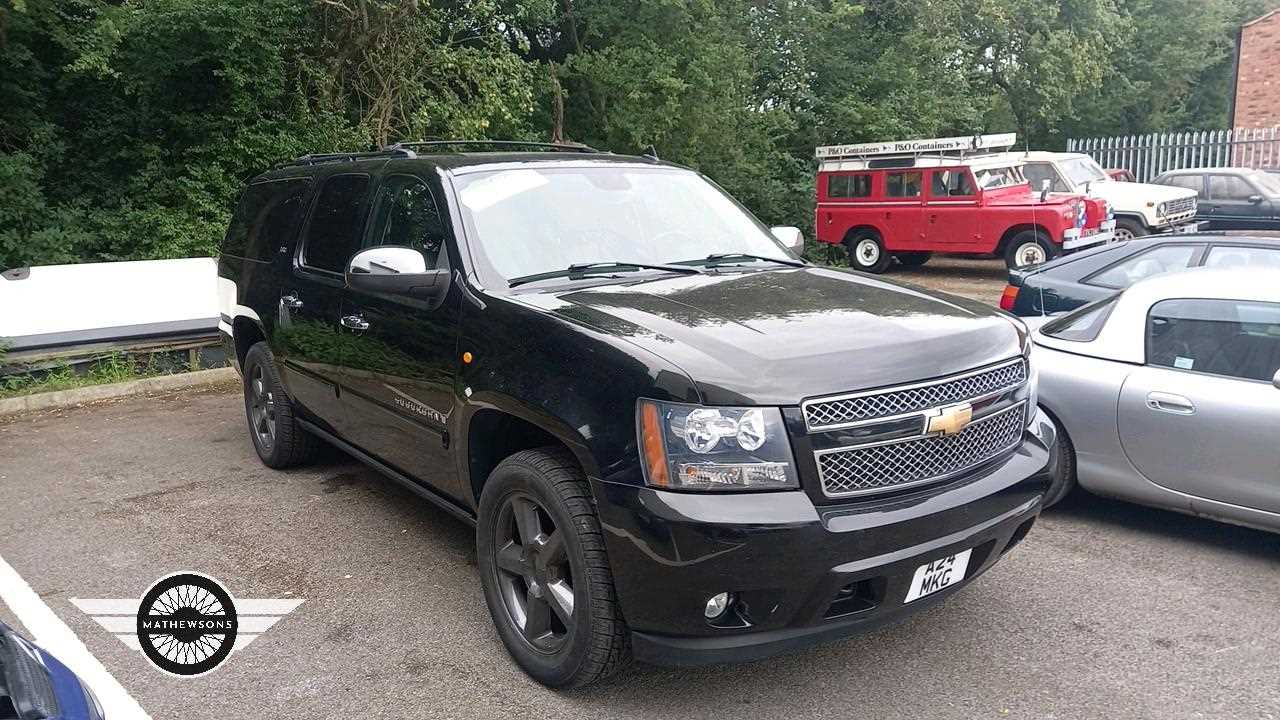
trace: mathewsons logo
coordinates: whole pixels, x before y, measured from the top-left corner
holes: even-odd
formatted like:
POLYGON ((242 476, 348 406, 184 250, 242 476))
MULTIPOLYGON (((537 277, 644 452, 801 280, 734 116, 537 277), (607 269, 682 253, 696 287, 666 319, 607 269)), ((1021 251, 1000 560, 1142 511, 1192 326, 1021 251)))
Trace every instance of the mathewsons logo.
POLYGON ((179 572, 160 578, 143 595, 141 599, 71 599, 72 603, 127 645, 139 650, 159 670, 178 677, 194 677, 209 673, 226 661, 234 649, 242 648, 302 603, 303 599, 235 599, 222 583, 211 577, 197 572, 179 572))

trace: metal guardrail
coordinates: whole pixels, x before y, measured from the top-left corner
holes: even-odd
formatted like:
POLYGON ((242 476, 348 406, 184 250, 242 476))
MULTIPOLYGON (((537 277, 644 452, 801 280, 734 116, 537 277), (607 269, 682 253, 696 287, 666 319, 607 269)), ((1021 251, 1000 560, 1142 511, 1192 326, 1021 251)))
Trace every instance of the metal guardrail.
POLYGON ((1123 168, 1132 171, 1139 182, 1148 182, 1166 171, 1185 168, 1237 166, 1259 168, 1280 167, 1280 127, 1266 128, 1242 128, 1222 130, 1068 139, 1067 151, 1089 154, 1105 168, 1123 168))

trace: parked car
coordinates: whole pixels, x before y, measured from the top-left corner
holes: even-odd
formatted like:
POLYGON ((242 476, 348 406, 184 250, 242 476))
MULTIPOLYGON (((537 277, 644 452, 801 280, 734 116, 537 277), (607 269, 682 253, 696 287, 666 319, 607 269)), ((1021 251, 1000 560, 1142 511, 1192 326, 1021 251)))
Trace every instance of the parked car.
POLYGON ((1162 235, 1099 246, 1022 271, 1009 271, 1009 282, 1000 299, 1000 307, 1021 317, 1059 314, 1106 297, 1143 279, 1167 272, 1196 267, 1243 268, 1265 268, 1280 273, 1280 238, 1229 236, 1213 234, 1194 235, 1162 235))
POLYGON ((1202 221, 1201 228, 1209 230, 1280 230, 1280 178, 1273 173, 1245 168, 1202 168, 1170 171, 1158 176, 1154 182, 1159 184, 1179 187, 1197 192, 1200 198, 1197 219, 1202 221))
POLYGON ((1276 291, 1276 273, 1266 271, 1197 269, 1147 279, 1116 295, 1046 324, 1034 334, 1035 358, 1041 374, 1039 403, 1059 424, 1060 463, 1046 505, 1059 501, 1076 484, 1092 492, 1186 513, 1276 531, 1280 530, 1280 447, 1274 430, 1280 425, 1280 296, 1276 291))
POLYGON ((1014 134, 820 147, 816 223, 818 241, 846 247, 852 267, 870 273, 885 272, 894 257, 905 266, 923 265, 934 252, 1002 256, 1010 269, 1042 263, 1066 251, 1112 240, 1114 230, 1105 201, 1076 194, 1034 193, 1022 171, 1021 161, 991 150, 1007 148, 1017 140, 1014 134))
POLYGON ((20 635, 12 628, 0 620, 0 718, 12 718, 16 720, 103 720, 104 713, 96 696, 73 672, 45 650, 20 635))
POLYGON ((878 627, 933 604, 982 573, 1025 536, 1037 516, 1056 444, 1053 424, 1036 411, 1026 329, 1020 322, 980 303, 928 294, 849 271, 807 265, 792 254, 803 242, 795 228, 771 231, 699 173, 652 159, 548 146, 457 143, 401 145, 380 153, 309 156, 251 180, 230 223, 219 265, 224 340, 242 373, 249 433, 260 460, 274 469, 302 463, 323 438, 476 527, 478 574, 498 635, 521 668, 547 686, 579 685, 612 674, 634 657, 665 664, 745 661, 878 627))
POLYGON ((1010 159, 1023 161, 1023 172, 1035 188, 1047 183, 1054 192, 1077 193, 1099 197, 1106 200, 1115 218, 1115 240, 1126 240, 1151 234, 1196 231, 1197 200, 1195 192, 1163 185, 1116 181, 1090 156, 1079 153, 1033 151, 1009 154, 1010 159))

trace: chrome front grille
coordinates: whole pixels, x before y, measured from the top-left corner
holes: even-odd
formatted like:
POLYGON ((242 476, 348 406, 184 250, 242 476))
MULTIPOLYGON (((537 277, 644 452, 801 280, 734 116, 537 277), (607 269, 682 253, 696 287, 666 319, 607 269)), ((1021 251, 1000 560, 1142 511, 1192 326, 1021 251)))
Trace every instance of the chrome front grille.
POLYGON ((1019 358, 992 367, 922 383, 807 401, 802 406, 807 428, 811 432, 840 429, 925 411, 952 403, 966 401, 972 402, 1013 389, 1025 382, 1027 375, 1026 363, 1019 358))
POLYGON ((1025 402, 1020 403, 975 420, 958 434, 923 437, 820 451, 815 453, 820 481, 825 495, 832 498, 847 497, 911 487, 944 480, 1000 456, 1018 445, 1026 423, 1025 402))
POLYGON ((1195 213, 1197 205, 1197 198, 1193 196, 1167 202, 1167 215, 1176 215, 1184 213, 1195 213))

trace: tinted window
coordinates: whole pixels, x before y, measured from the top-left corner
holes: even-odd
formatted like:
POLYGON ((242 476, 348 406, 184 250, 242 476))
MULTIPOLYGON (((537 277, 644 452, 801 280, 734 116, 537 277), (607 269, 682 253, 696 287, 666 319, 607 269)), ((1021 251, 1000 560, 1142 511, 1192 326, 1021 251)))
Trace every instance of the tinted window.
POLYGON ((1256 267, 1280 270, 1280 247, 1274 248, 1215 246, 1210 251, 1204 264, 1208 267, 1237 268, 1242 267, 1256 267))
POLYGON ((358 247, 363 226, 363 200, 369 184, 369 177, 365 175, 336 175, 327 179, 320 189, 315 208, 308 226, 307 235, 303 248, 303 263, 309 267, 334 272, 344 272, 348 261, 358 247))
POLYGON ((890 173, 886 175, 886 196, 891 197, 920 197, 922 190, 922 172, 890 173))
POLYGON ((1089 279, 1088 284, 1098 285, 1115 288, 1125 288, 1140 280, 1164 273, 1187 268, 1201 245, 1169 245, 1160 247, 1138 254, 1116 264, 1089 279))
POLYGON ((261 183, 249 186, 245 191, 234 214, 221 250, 224 254, 258 260, 269 261, 282 247, 286 247, 295 238, 300 217, 299 213, 307 184, 305 179, 261 183))
POLYGON ((932 171, 932 179, 931 194, 935 197, 958 197, 971 196, 975 194, 975 188, 967 171, 963 170, 932 171))
POLYGON ((828 175, 828 198, 854 198, 869 197, 871 193, 871 175, 828 175))
POLYGON ((1033 190, 1041 190, 1044 180, 1049 180, 1051 190, 1055 192, 1066 192, 1070 190, 1050 163, 1027 163, 1023 168, 1024 175, 1031 184, 1033 190))
POLYGON ((1216 200, 1246 200, 1257 192, 1250 184, 1240 177, 1233 175, 1209 175, 1208 192, 1210 198, 1216 200))
POLYGON ((396 175, 386 179, 380 189, 374 217, 373 229, 363 245, 367 247, 389 245, 411 247, 422 252, 426 258, 428 267, 435 266, 444 239, 444 225, 430 189, 422 180, 412 176, 396 175))
POLYGON ((1280 368, 1280 304, 1228 300, 1179 299, 1159 302, 1152 307, 1148 320, 1147 361, 1152 365, 1269 382, 1280 368))
POLYGON ((1043 326, 1042 332, 1046 335, 1064 340, 1079 342, 1088 342, 1097 338, 1112 310, 1119 295, 1119 293, 1106 299, 1082 307, 1058 319, 1052 321, 1043 326))
POLYGON ((1167 177, 1160 181, 1162 184, 1194 190, 1202 199, 1204 196, 1204 189, 1202 176, 1198 175, 1176 175, 1167 177))

